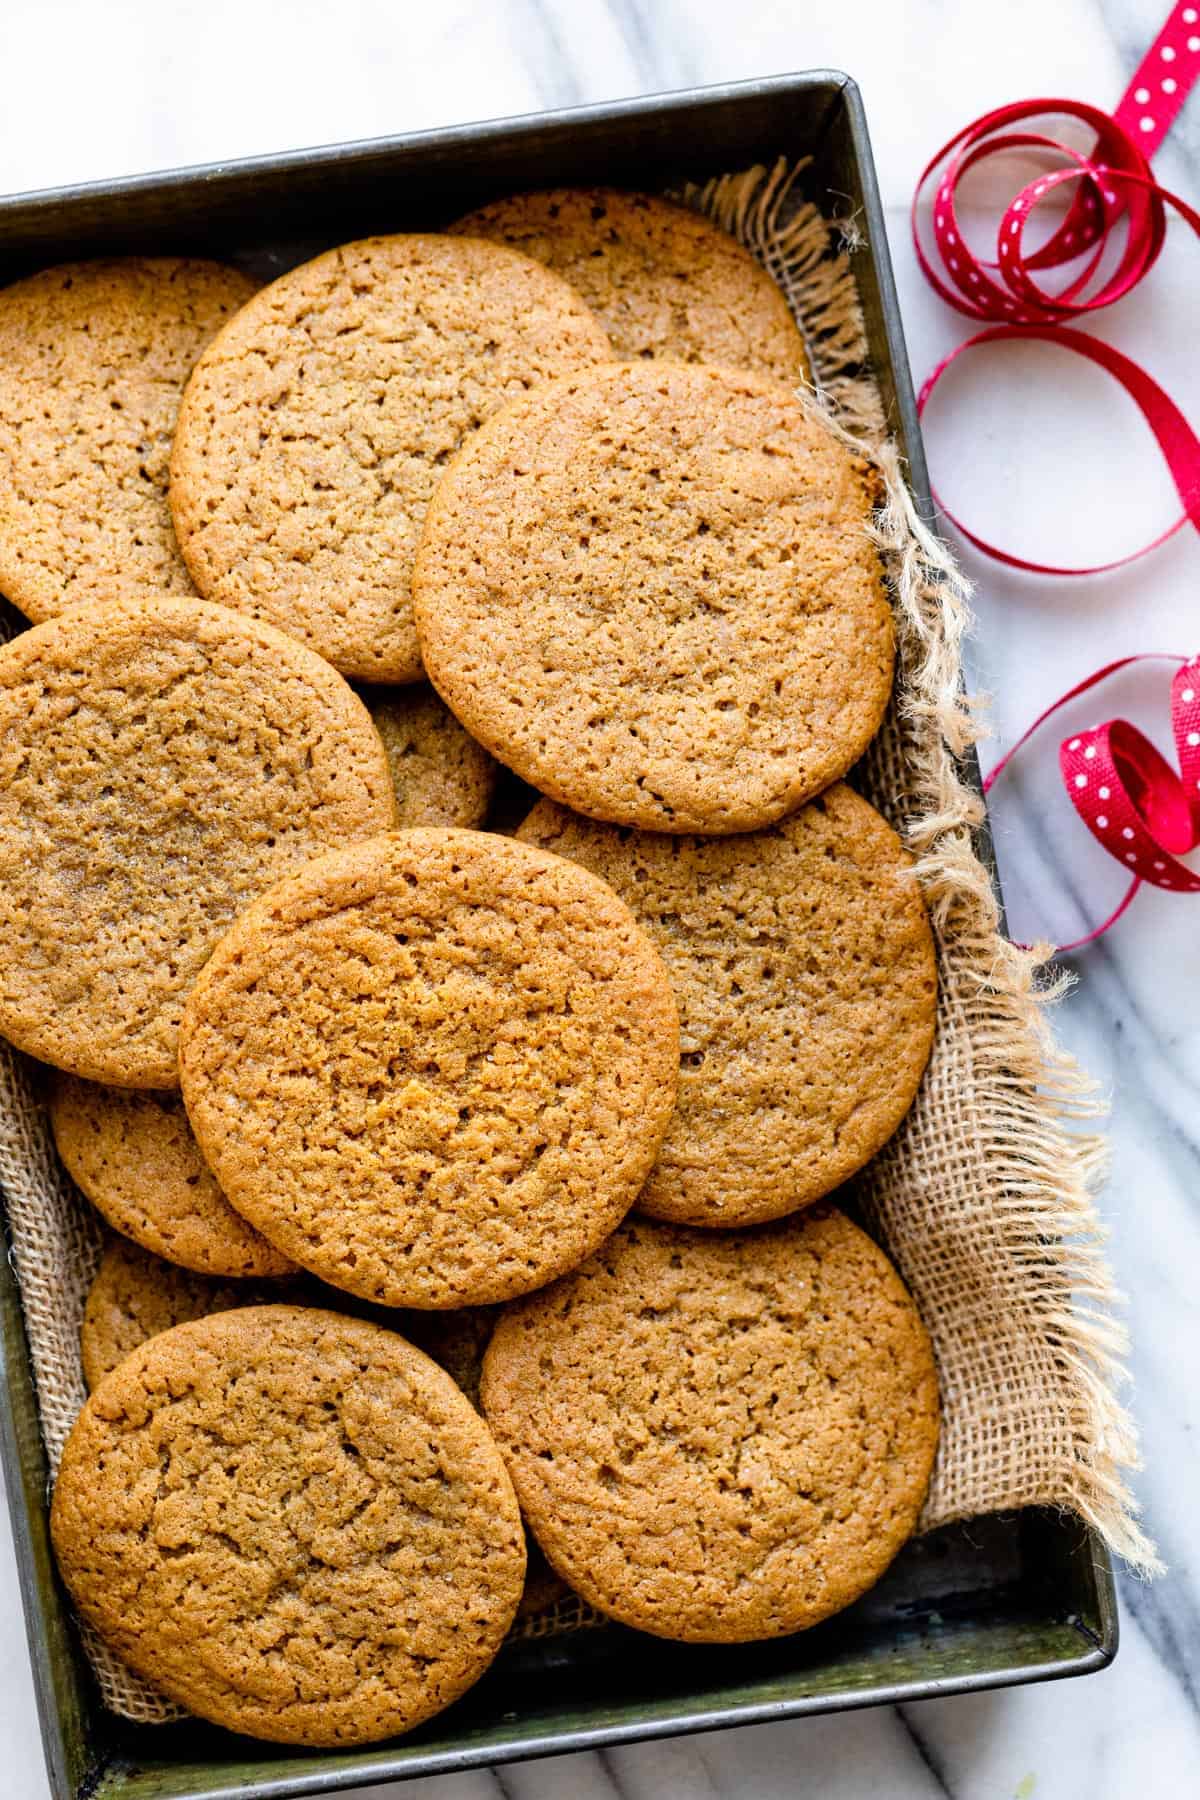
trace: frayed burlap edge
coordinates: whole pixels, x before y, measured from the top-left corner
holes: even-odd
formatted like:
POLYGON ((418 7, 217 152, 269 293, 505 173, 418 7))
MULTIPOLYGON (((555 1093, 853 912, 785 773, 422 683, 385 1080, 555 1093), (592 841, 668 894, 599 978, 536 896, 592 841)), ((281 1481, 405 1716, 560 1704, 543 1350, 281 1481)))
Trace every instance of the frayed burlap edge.
POLYGON ((943 1435, 921 1529, 992 1512, 1040 1504, 1060 1506, 1087 1520, 1138 1574, 1155 1575, 1162 1567, 1141 1525, 1126 1474, 1139 1466, 1135 1425, 1118 1397, 1127 1345, 1093 1196, 1108 1167, 1104 1139, 1080 1127, 1104 1113, 1095 1085, 1055 1040, 1047 1010, 1066 988, 1065 977, 1043 979, 1044 953, 1017 948, 1003 936, 996 891, 974 841, 985 810, 962 762, 980 734, 962 687, 962 644, 970 624, 970 585, 915 511, 896 446, 888 440, 849 259, 832 241, 856 242, 857 221, 831 222, 794 195, 802 166, 781 162, 685 190, 682 198, 722 224, 753 250, 783 288, 806 335, 815 383, 804 402, 878 471, 885 492, 874 529, 891 589, 897 624, 897 680, 889 718, 852 780, 899 828, 914 853, 939 943, 940 988, 937 1041, 921 1094, 902 1128, 856 1182, 857 1197, 902 1270, 934 1337, 943 1403, 943 1435))
MULTIPOLYGON (((786 293, 808 346, 815 384, 804 400, 878 470, 885 494, 875 529, 895 603, 898 641, 897 689, 885 726, 853 780, 897 825, 914 851, 939 941, 941 987, 936 1045, 922 1092, 901 1130, 855 1185, 862 1208, 899 1265, 934 1336, 942 1394, 944 1430, 921 1528, 1037 1503, 1060 1506, 1086 1518, 1138 1573, 1155 1573, 1161 1565, 1139 1524, 1124 1474, 1137 1466, 1136 1433, 1117 1396, 1125 1340, 1092 1196, 1104 1173, 1104 1141, 1071 1125, 1100 1115, 1093 1086, 1055 1042, 1046 1012, 1062 984, 1039 982, 1039 959, 1002 938, 995 892, 973 841, 984 810, 959 761, 978 735, 961 686, 961 647, 969 622, 969 588, 947 553, 914 513, 895 447, 887 440, 851 266, 840 245, 857 241, 856 222, 829 220, 799 190, 803 166, 780 162, 684 189, 677 197, 722 224, 758 256, 786 293)), ((97 1221, 60 1168, 27 1060, 0 1044, 0 1164, 51 1475, 85 1395, 78 1346, 78 1324, 101 1242, 97 1221)), ((84 1642, 107 1706, 136 1723, 164 1723, 187 1715, 136 1677, 85 1628, 84 1642)), ((573 1595, 516 1627, 516 1639, 545 1638, 601 1621, 573 1595)), ((25 623, 12 615, 0 618, 0 639, 25 623)))

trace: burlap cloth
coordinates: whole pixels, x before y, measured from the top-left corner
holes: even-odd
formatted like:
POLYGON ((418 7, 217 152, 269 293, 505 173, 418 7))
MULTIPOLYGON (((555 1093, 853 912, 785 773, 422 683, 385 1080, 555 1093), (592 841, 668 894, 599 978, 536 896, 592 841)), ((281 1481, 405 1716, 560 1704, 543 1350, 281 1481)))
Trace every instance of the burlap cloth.
MULTIPOLYGON (((1140 1573, 1157 1569, 1154 1549, 1139 1526, 1124 1473, 1138 1465, 1135 1429, 1117 1397, 1125 1339, 1092 1195, 1105 1167, 1103 1140, 1080 1126, 1099 1112, 1091 1083, 1054 1041, 1045 1010, 1059 990, 1039 982, 1038 958, 1000 937, 997 898, 972 838, 983 808, 958 761, 977 733, 961 687, 961 644, 969 622, 969 590, 948 555, 913 513, 872 381, 857 294, 844 248, 856 222, 827 220, 802 194, 802 172, 780 163, 687 189, 679 197, 723 223, 757 254, 784 289, 808 340, 817 389, 810 401, 876 463, 887 495, 875 525, 897 615, 899 654, 895 697, 884 728, 852 779, 914 849, 941 951, 938 1027, 932 1062, 915 1105, 897 1135, 854 1184, 854 1201, 896 1260, 934 1336, 943 1408, 941 1445, 921 1529, 1005 1509, 1048 1503, 1081 1515, 1140 1573)), ((38 1099, 33 1066, 0 1042, 0 1168, 51 1470, 85 1397, 77 1333, 102 1239, 96 1218, 61 1170, 38 1099)), ((87 1644, 106 1703, 130 1719, 156 1723, 182 1715, 87 1635, 87 1644)), ((521 1635, 549 1635, 589 1621, 583 1603, 569 1602, 520 1627, 521 1635)), ((3 636, 22 624, 12 614, 3 636)))

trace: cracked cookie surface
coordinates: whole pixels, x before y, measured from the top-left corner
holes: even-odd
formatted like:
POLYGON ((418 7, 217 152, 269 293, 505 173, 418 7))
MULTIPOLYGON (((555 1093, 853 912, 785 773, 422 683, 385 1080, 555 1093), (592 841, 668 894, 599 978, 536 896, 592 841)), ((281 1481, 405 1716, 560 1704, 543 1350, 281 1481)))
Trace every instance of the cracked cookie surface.
POLYGON ((772 823, 840 776, 861 753, 880 723, 892 683, 893 627, 877 554, 869 538, 871 500, 866 470, 783 386, 752 374, 693 365, 641 362, 611 365, 543 385, 487 422, 449 467, 429 508, 413 575, 417 622, 429 676, 457 716, 498 759, 547 795, 590 816, 655 831, 729 833, 772 823))
POLYGON ((773 1219, 817 1200, 856 1172, 896 1130, 915 1096, 932 1045, 938 988, 933 938, 909 857, 891 828, 868 803, 840 782, 775 827, 729 838, 672 837, 598 824, 543 799, 520 828, 518 838, 579 862, 607 880, 629 905, 662 954, 680 1010, 681 1070, 677 1107, 657 1162, 638 1200, 639 1211, 683 1223, 726 1228, 773 1219))
POLYGON ((386 829, 395 813, 383 748, 362 703, 328 665, 281 632, 197 599, 175 597, 82 607, 28 630, 0 650, 0 1032, 33 1056, 88 1079, 127 1087, 176 1088, 178 1020, 185 992, 235 914, 280 877, 328 847, 386 829))
POLYGON ((481 1403, 508 1465, 524 1515, 553 1567, 590 1603, 621 1622, 656 1635, 696 1642, 748 1641, 798 1632, 850 1603, 875 1582, 914 1529, 930 1476, 938 1433, 937 1384, 929 1340, 904 1285, 881 1251, 840 1212, 823 1208, 749 1234, 714 1234, 642 1220, 628 1221, 580 1270, 505 1310, 485 1357, 481 1403))
POLYGON ((72 1179, 113 1228, 149 1251, 198 1274, 219 1277, 273 1276, 293 1272, 293 1265, 231 1207, 200 1154, 179 1095, 108 1087, 60 1075, 52 1089, 49 1111, 57 1150, 72 1179))
POLYGON ((35 622, 56 615, 71 605, 194 589, 177 546, 167 501, 168 465, 181 395, 196 358, 216 333, 253 294, 257 284, 235 269, 199 259, 127 258, 64 265, 33 275, 0 292, 0 591, 35 622))
POLYGON ((292 1306, 243 1307, 179 1326, 144 1343, 100 1384, 85 1407, 64 1452, 53 1498, 51 1528, 60 1570, 80 1612, 129 1665, 186 1708, 226 1728, 279 1742, 316 1745, 366 1744, 410 1729, 457 1699, 490 1664, 516 1612, 525 1568, 522 1527, 512 1487, 488 1429, 448 1375, 396 1333, 336 1314, 292 1306))
POLYGON ((653 945, 609 886, 573 863, 496 835, 424 828, 380 837, 320 859, 246 909, 212 956, 188 1000, 179 1060, 185 1103, 202 1152, 234 1205, 286 1255, 333 1285, 386 1305, 445 1308, 503 1300, 537 1286, 581 1261, 625 1216, 653 1163, 674 1104, 678 1059, 677 1016, 667 976, 653 945))
POLYGON ((421 672, 409 590, 411 562, 426 506, 443 467, 465 438, 497 407, 537 383, 611 357, 607 336, 574 289, 537 263, 495 244, 429 234, 369 238, 331 251, 287 273, 259 293, 201 357, 184 396, 172 459, 170 501, 181 549, 198 589, 212 599, 269 620, 307 643, 348 675, 374 682, 414 680, 421 672))
POLYGON ((515 195, 491 203, 453 224, 450 231, 499 241, 549 267, 576 287, 607 329, 615 352, 622 358, 661 357, 755 369, 793 385, 810 377, 803 339, 781 290, 752 255, 723 229, 691 210, 654 196, 602 188, 553 190, 515 195))

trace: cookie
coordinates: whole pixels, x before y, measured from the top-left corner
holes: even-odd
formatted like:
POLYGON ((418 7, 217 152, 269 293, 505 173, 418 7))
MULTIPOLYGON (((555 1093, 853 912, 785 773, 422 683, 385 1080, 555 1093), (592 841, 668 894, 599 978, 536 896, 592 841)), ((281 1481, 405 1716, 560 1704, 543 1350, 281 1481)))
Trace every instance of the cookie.
POLYGON ((238 271, 212 262, 174 258, 130 258, 63 265, 29 277, 0 292, 0 592, 36 622, 74 605, 193 590, 178 550, 166 498, 169 457, 181 393, 200 351, 254 292, 256 284, 238 271))
POLYGON ((572 288, 538 264, 494 244, 429 235, 377 237, 338 248, 286 274, 258 294, 201 357, 184 396, 172 460, 170 500, 181 550, 198 589, 210 598, 270 621, 306 642, 346 674, 374 682, 409 681, 421 673, 409 591, 411 562, 426 505, 444 465, 463 440, 494 408, 540 381, 590 365, 612 354, 602 328, 572 288))
POLYGON ((753 256, 725 231, 693 211, 656 197, 595 187, 520 194, 492 202, 453 225, 450 231, 501 242, 549 267, 577 289, 606 328, 616 354, 624 360, 657 357, 754 369, 793 385, 811 376, 803 340, 782 292, 753 256))
POLYGON ((289 1257, 333 1285, 386 1305, 445 1308, 501 1301, 538 1286, 583 1260, 625 1216, 655 1160, 674 1103, 678 1057, 676 1007, 659 954, 609 886, 573 863, 491 834, 426 828, 388 835, 320 859, 246 909, 213 953, 188 1001, 179 1045, 186 1108, 204 1155, 234 1205, 289 1257))
POLYGON ((484 823, 495 785, 496 767, 489 755, 468 733, 431 688, 424 684, 406 689, 368 690, 364 697, 387 754, 396 799, 398 824, 402 829, 425 825, 475 827, 484 823))
POLYGON ((289 1297, 282 1284, 214 1280, 168 1262, 121 1238, 114 1238, 105 1250, 88 1295, 79 1337, 84 1379, 93 1390, 116 1365, 149 1338, 177 1324, 240 1306, 289 1297))
POLYGON ((242 1307, 178 1326, 145 1342, 103 1380, 86 1405, 65 1448, 50 1513, 59 1570, 81 1614, 128 1665, 185 1708, 229 1729, 282 1743, 341 1746, 373 1742, 410 1729, 456 1700, 488 1668, 515 1614, 525 1569, 521 1522, 509 1479, 487 1428, 445 1372, 395 1333, 337 1314, 289 1306, 242 1307))
POLYGON ((361 702, 325 662, 275 629, 190 597, 88 605, 33 628, 0 649, 0 1033, 41 1060, 91 1080, 141 1088, 175 1088, 178 1021, 184 995, 217 940, 247 901, 320 850, 385 829, 395 816, 383 747, 361 702))
POLYGON ((713 1234, 645 1221, 628 1222, 581 1270, 505 1310, 485 1358, 481 1401, 507 1462, 525 1517, 551 1563, 585 1599, 618 1621, 658 1636, 696 1642, 736 1642, 776 1637, 806 1628, 851 1603, 879 1577, 915 1527, 933 1464, 938 1432, 937 1384, 929 1341, 905 1287, 881 1251, 839 1212, 822 1208, 750 1234, 713 1234))
POLYGON ((178 1095, 107 1087, 61 1075, 52 1090, 49 1111, 56 1147, 70 1176, 112 1227, 149 1251, 194 1272, 215 1277, 278 1276, 292 1271, 292 1265, 230 1206, 200 1154, 178 1095))
POLYGON ((866 468, 782 386, 752 374, 696 366, 644 363, 610 365, 542 386, 489 421, 447 469, 428 514, 414 572, 416 613, 428 674, 454 712, 491 753, 553 799, 591 816, 650 830, 709 833, 744 831, 775 822, 845 772, 876 732, 890 693, 893 625, 869 531, 871 500, 866 468))
POLYGON ((680 1011, 681 1067, 677 1108, 656 1164, 638 1200, 640 1211, 677 1222, 726 1228, 774 1219, 820 1198, 856 1172, 891 1135, 913 1101, 931 1049, 938 983, 933 938, 910 860, 893 831, 869 804, 839 782, 776 827, 731 838, 685 838, 633 832, 580 818, 547 800, 537 805, 517 836, 576 861, 606 879, 629 905, 663 956, 680 1011))

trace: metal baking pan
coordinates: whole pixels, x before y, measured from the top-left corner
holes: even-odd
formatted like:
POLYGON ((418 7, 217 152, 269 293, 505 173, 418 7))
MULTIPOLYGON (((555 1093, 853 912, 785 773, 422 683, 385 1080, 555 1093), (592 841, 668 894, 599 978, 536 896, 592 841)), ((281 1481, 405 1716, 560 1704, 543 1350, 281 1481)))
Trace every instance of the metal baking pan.
MULTIPOLYGON (((908 1546, 876 1589, 839 1617, 793 1638, 735 1649, 669 1645, 614 1627, 507 1647, 487 1676, 456 1706, 407 1738, 368 1750, 308 1752, 265 1746, 198 1723, 134 1728, 101 1708, 50 1553, 47 1529, 47 1475, 17 1288, 6 1259, 0 1262, 0 1347, 3 1353, 0 1434, 46 1758, 55 1800, 168 1800, 327 1795, 346 1787, 687 1732, 1099 1671, 1117 1651, 1117 1616, 1110 1563, 1099 1540, 1067 1517, 1035 1511, 943 1530, 908 1546)), ((857 87, 838 72, 817 71, 567 111, 0 199, 0 282, 70 257, 119 252, 204 252, 232 257, 268 276, 323 248, 368 232, 436 227, 491 197, 524 187, 597 182, 654 189, 778 158, 812 156, 810 192, 832 194, 863 226, 850 250, 864 307, 872 363, 921 508, 933 516, 866 125, 857 87)))

